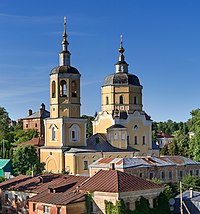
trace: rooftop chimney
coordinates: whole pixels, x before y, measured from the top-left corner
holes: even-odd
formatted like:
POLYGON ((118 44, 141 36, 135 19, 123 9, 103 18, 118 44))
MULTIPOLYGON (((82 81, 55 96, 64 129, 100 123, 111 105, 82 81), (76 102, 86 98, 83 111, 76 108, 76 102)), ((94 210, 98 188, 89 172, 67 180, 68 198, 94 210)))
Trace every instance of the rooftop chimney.
POLYGON ((110 169, 113 170, 115 170, 115 163, 111 163, 110 165, 110 169))
POLYGON ((31 116, 32 114, 32 110, 30 108, 28 111, 28 116, 31 116))

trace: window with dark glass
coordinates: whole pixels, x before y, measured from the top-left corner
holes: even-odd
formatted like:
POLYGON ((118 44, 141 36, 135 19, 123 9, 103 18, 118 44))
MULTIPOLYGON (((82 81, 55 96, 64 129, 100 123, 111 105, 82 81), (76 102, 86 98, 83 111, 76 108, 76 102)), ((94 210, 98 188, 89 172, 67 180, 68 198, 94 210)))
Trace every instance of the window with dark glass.
POLYGON ((161 179, 164 180, 165 178, 165 172, 163 171, 161 171, 161 179))
POLYGON ((56 96, 56 84, 54 80, 52 83, 52 98, 55 98, 56 96))
POLYGON ((137 96, 134 96, 134 104, 137 104, 137 96))
POLYGON ((152 180, 154 176, 154 173, 152 172, 151 171, 149 176, 150 180, 152 180))
POLYGON ((124 102, 124 98, 121 94, 120 99, 120 104, 123 104, 124 102))
POLYGON ((179 173, 179 177, 182 178, 183 178, 183 171, 180 171, 179 173))
POLYGON ((136 135, 134 138, 134 144, 137 145, 138 143, 138 139, 136 135))
POLYGON ((190 176, 193 176, 193 170, 190 170, 190 176))
POLYGON ((171 181, 172 177, 172 171, 169 171, 169 178, 171 181))
POLYGON ((33 203, 33 211, 36 211, 36 203, 33 203))
POLYGON ((199 170, 196 170, 196 176, 200 175, 199 174, 199 170))
POLYGON ((147 144, 146 143, 146 140, 144 135, 143 137, 143 145, 147 144))
POLYGON ((109 98, 110 97, 106 96, 106 105, 110 104, 109 103, 109 98))
POLYGON ((18 195, 15 195, 15 204, 18 200, 18 195))
POLYGON ((57 214, 61 214, 61 207, 58 207, 57 210, 57 214))
POLYGON ((61 97, 65 97, 67 94, 67 90, 66 81, 65 80, 61 80, 60 85, 60 95, 61 97))
POLYGON ((7 203, 8 199, 8 194, 5 194, 5 200, 7 203))
POLYGON ((84 161, 84 170, 88 170, 88 161, 84 161))

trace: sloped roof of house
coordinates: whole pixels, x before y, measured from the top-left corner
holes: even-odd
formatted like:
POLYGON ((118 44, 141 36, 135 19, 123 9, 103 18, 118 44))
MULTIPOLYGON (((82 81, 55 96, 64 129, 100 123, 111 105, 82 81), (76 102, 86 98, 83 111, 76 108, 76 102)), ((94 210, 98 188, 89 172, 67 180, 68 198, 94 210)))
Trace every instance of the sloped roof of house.
POLYGON ((44 119, 50 117, 50 112, 44 109, 42 112, 42 115, 40 110, 36 112, 35 112, 29 116, 28 116, 22 119, 29 119, 40 118, 44 119))
POLYGON ((113 162, 115 164, 115 168, 117 169, 134 168, 142 167, 165 166, 185 165, 200 165, 200 162, 195 161, 191 159, 181 156, 163 156, 159 157, 143 157, 123 158, 101 158, 91 164, 90 167, 99 168, 110 168, 110 166, 113 162))
POLYGON ((116 192, 114 193, 124 192, 137 191, 141 190, 154 189, 163 188, 163 186, 159 184, 156 184, 152 182, 146 180, 126 173, 116 170, 101 170, 87 180, 86 181, 80 188, 82 190, 90 191, 95 192, 93 191, 110 192, 116 192))
POLYGON ((60 186, 63 186, 63 184, 68 185, 68 188, 62 188, 66 191, 70 191, 75 189, 77 188, 75 187, 84 181, 89 177, 79 176, 68 175, 56 174, 47 174, 49 173, 41 175, 33 176, 35 177, 22 175, 16 177, 0 183, 0 189, 6 189, 19 191, 23 191, 35 193, 41 193, 48 190, 50 186, 52 189, 57 188, 60 186), (70 185, 73 181, 74 185, 70 185))
POLYGON ((38 137, 36 138, 32 138, 31 140, 24 142, 21 143, 16 146, 30 145, 39 146, 44 146, 45 142, 44 138, 38 137))
POLYGON ((0 159, 0 169, 2 169, 12 160, 9 159, 0 159))

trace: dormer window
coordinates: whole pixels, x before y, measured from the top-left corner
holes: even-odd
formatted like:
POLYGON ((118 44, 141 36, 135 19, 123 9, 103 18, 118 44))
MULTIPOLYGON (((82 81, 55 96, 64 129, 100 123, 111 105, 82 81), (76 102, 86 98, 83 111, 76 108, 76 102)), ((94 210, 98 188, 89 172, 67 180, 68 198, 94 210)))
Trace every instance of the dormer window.
POLYGON ((67 96, 67 90, 66 81, 64 80, 63 79, 60 83, 60 96, 63 97, 67 96))

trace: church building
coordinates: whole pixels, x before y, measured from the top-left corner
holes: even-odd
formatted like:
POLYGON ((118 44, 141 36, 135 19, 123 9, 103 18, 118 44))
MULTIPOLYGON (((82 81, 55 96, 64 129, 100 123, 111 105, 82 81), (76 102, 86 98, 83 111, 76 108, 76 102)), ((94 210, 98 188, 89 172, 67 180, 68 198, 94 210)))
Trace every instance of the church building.
POLYGON ((65 171, 71 174, 89 175, 88 165, 102 157, 122 158, 127 157, 132 157, 138 154, 145 155, 153 155, 151 144, 151 126, 152 122, 149 117, 142 109, 142 88, 138 78, 134 75, 128 73, 128 65, 125 61, 123 53, 125 52, 121 41, 119 51, 119 60, 116 65, 116 72, 105 79, 102 89, 102 112, 99 112, 93 123, 93 136, 86 140, 86 128, 87 120, 80 117, 80 79, 81 75, 77 68, 71 66, 70 61, 71 54, 68 49, 68 44, 66 29, 66 18, 64 18, 64 29, 62 45, 62 50, 59 55, 59 66, 52 69, 50 75, 50 117, 44 120, 45 128, 45 145, 40 148, 40 161, 45 163, 45 170, 51 172, 61 172, 65 171))

